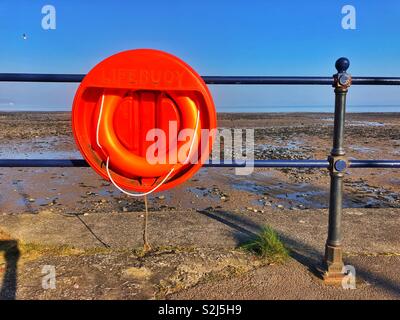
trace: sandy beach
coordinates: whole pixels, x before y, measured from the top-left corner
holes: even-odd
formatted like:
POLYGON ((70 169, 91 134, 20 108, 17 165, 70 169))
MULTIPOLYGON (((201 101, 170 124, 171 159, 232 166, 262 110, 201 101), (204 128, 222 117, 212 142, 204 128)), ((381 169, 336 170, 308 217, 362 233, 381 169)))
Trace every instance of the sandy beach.
MULTIPOLYGON (((318 247, 317 255, 321 253, 326 235, 326 211, 328 205, 329 183, 329 171, 322 169, 257 169, 249 176, 236 176, 233 169, 203 168, 188 182, 172 190, 151 195, 149 199, 150 217, 150 237, 153 244, 161 246, 190 247, 203 252, 210 260, 227 259, 243 235, 235 240, 227 236, 227 230, 207 226, 206 216, 225 214, 225 218, 266 220, 280 231, 285 231, 299 238, 308 239, 318 247), (298 225, 307 225, 311 235, 296 234, 298 225), (190 232, 197 224, 202 227, 190 232), (222 250, 217 254, 212 248, 222 250)), ((0 229, 11 238, 31 243, 41 242, 45 245, 68 245, 85 250, 92 247, 117 250, 140 246, 140 233, 129 236, 128 226, 140 230, 144 207, 143 200, 129 198, 93 172, 91 168, 0 168, 0 229), (78 238, 67 221, 70 217, 78 217, 92 233, 78 238), (111 220, 121 224, 114 230, 111 220), (102 237, 97 234, 96 228, 103 231, 102 237)), ((255 128, 255 159, 326 159, 332 145, 333 115, 324 113, 296 114, 243 114, 223 113, 218 115, 218 128, 255 128)), ((355 231, 358 240, 354 243, 345 242, 352 253, 396 251, 400 245, 394 222, 398 217, 400 205, 400 174, 398 170, 380 169, 351 169, 345 176, 344 208, 352 214, 352 226, 362 223, 374 225, 380 221, 378 215, 367 219, 365 213, 380 213, 387 221, 381 220, 381 228, 386 230, 385 238, 360 246, 363 231, 355 231)), ((61 159, 81 158, 72 136, 69 113, 20 112, 16 113, 0 113, 0 155, 1 159, 32 158, 54 158, 61 159)), ((348 157, 358 159, 398 159, 400 155, 400 113, 347 114, 345 144, 348 157)), ((117 292, 103 291, 96 293, 91 286, 89 291, 72 293, 68 290, 68 280, 54 295, 28 289, 32 279, 21 275, 22 287, 17 294, 20 298, 148 298, 160 295, 160 278, 154 278, 133 296, 129 288, 118 286, 117 292)), ((178 248, 167 263, 178 268, 175 259, 194 261, 191 253, 180 253, 178 248)), ((114 262, 121 258, 126 264, 130 261, 124 253, 113 251, 112 256, 114 262)), ((246 272, 259 267, 237 257, 242 265, 251 265, 246 272)), ((40 262, 34 259, 20 268, 32 268, 40 262)), ((182 288, 190 288, 201 282, 199 277, 182 288)), ((381 293, 370 295, 361 292, 362 297, 382 297, 381 293)), ((74 263, 63 258, 61 264, 65 266, 74 263)), ((194 293, 190 292, 177 297, 193 297, 194 293)), ((395 290, 387 295, 395 297, 400 293, 395 290)), ((345 237, 354 231, 347 227, 345 237)), ((214 298, 228 298, 217 293, 214 298)), ((161 291, 175 294, 177 290, 161 291)), ((148 261, 142 263, 151 269, 148 261)), ((208 291, 200 288, 199 294, 208 291)), ((244 295, 243 298, 258 298, 244 295)), ((100 265, 105 261, 92 263, 100 265)), ((91 256, 95 260, 100 258, 91 256)))
MULTIPOLYGON (((240 212, 245 211, 247 206, 262 210, 266 202, 273 207, 282 206, 289 209, 326 208, 329 177, 327 170, 321 169, 256 169, 252 175, 243 177, 235 175, 232 169, 204 168, 190 181, 174 190, 164 192, 165 199, 157 202, 157 195, 150 204, 155 211, 160 205, 182 209, 191 208, 198 209, 203 207, 204 203, 218 206, 223 205, 240 212), (245 192, 247 201, 243 203, 237 203, 242 197, 245 192)), ((1 198, 1 212, 8 213, 36 212, 47 205, 57 202, 59 208, 66 211, 121 211, 124 207, 117 199, 126 197, 87 168, 63 169, 36 168, 8 169, 2 168, 1 189, 9 195, 1 198), (21 192, 36 200, 28 202, 21 198, 21 192), (98 207, 92 205, 101 200, 108 200, 98 207), (43 183, 43 187, 37 188, 38 183, 43 183), (87 192, 95 193, 88 197, 87 192)), ((333 119, 331 114, 218 114, 218 128, 255 128, 255 159, 326 159, 332 144, 333 119)), ((0 113, 0 155, 3 159, 27 158, 36 159, 53 158, 60 159, 81 158, 72 136, 69 113, 40 113, 0 113)), ((397 159, 400 155, 400 114, 349 114, 347 118, 345 143, 347 156, 354 159, 397 159)), ((346 176, 345 207, 400 207, 398 196, 400 183, 400 176, 396 170, 382 169, 351 169, 346 176)))

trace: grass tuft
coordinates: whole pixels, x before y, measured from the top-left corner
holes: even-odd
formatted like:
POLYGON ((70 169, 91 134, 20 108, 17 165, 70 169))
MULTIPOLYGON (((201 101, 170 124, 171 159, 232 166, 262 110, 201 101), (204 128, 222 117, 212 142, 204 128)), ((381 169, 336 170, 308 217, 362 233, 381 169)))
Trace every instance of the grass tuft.
POLYGON ((241 245, 241 248, 254 254, 261 258, 266 260, 270 263, 280 263, 284 262, 288 259, 289 255, 289 251, 280 239, 276 231, 269 226, 265 226, 255 238, 241 245))

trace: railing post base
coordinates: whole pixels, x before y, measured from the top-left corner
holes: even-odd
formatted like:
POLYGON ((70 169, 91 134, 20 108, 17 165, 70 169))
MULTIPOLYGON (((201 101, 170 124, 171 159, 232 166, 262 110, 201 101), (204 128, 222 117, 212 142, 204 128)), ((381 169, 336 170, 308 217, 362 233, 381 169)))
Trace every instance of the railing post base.
POLYGON ((325 248, 325 260, 324 258, 325 263, 324 270, 322 277, 323 277, 324 283, 328 284, 337 285, 341 285, 342 281, 345 276, 343 269, 344 266, 342 256, 343 256, 342 251, 342 246, 331 246, 327 244, 325 248))
POLYGON ((334 76, 335 107, 334 120, 333 145, 330 156, 328 158, 330 164, 329 168, 330 174, 330 190, 329 209, 328 236, 325 249, 325 253, 322 276, 326 284, 341 284, 344 277, 345 277, 341 241, 341 222, 343 195, 343 183, 344 175, 348 166, 348 161, 345 155, 344 144, 344 132, 346 105, 346 96, 352 80, 351 75, 346 72, 350 64, 348 58, 341 58, 337 60, 335 65, 337 72, 334 76))

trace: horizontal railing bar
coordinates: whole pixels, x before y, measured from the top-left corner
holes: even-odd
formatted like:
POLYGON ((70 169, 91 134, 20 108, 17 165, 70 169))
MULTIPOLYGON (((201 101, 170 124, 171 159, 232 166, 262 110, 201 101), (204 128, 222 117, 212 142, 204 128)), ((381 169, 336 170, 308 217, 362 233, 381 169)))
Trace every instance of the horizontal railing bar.
POLYGON ((400 77, 352 77, 352 85, 400 85, 400 77))
POLYGON ((301 167, 316 168, 328 168, 329 164, 328 160, 258 160, 248 161, 223 161, 214 163, 210 162, 205 163, 204 166, 209 167, 255 167, 262 168, 273 167, 290 168, 288 167, 297 168, 301 167))
MULTIPOLYGON (((204 81, 208 84, 219 85, 333 85, 333 77, 296 76, 203 76, 204 81)), ((83 74, 46 74, 24 73, 0 73, 0 81, 7 82, 66 82, 73 83, 82 81, 85 75, 83 74)), ((400 85, 400 77, 352 77, 352 85, 400 85)))
MULTIPOLYGON (((223 161, 214 163, 212 162, 208 162, 203 165, 206 167, 250 167, 252 166, 258 168, 274 168, 272 167, 281 168, 328 168, 329 164, 328 160, 255 160, 246 162, 240 161, 235 162, 229 161, 223 161)), ((0 159, 0 167, 89 167, 88 163, 82 159, 0 159)), ((400 160, 349 160, 349 168, 400 168, 400 160)))
POLYGON ((350 165, 348 165, 352 168, 400 168, 400 160, 350 160, 350 165))
POLYGON ((0 159, 0 167, 89 167, 89 164, 85 160, 81 159, 0 159))
POLYGON ((9 82, 81 82, 85 76, 85 74, 53 74, 19 73, 0 73, 0 81, 9 82))
MULTIPOLYGON (((244 167, 248 166, 261 167, 306 167, 313 168, 311 167, 327 168, 330 163, 326 160, 256 160, 254 161, 246 161, 248 162, 240 161, 235 162, 229 161, 223 161, 214 163, 212 162, 208 162, 203 165, 206 167, 244 167)), ((0 159, 0 167, 89 167, 88 163, 82 159, 0 159)))
POLYGON ((202 76, 203 80, 208 84, 217 85, 333 85, 333 77, 311 77, 279 76, 202 76))

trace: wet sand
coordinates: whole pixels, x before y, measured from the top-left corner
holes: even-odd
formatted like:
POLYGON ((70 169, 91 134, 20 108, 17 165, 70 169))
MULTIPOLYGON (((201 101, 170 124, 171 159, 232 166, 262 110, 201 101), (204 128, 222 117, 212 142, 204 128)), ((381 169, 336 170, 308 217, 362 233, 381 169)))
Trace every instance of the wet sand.
MULTIPOLYGON (((221 207, 238 212, 262 210, 267 207, 296 210, 327 207, 329 175, 326 169, 257 169, 249 176, 236 176, 233 169, 204 168, 190 180, 176 189, 153 195, 150 202, 152 210, 166 209, 170 210, 197 209, 208 207, 221 207)), ((128 198, 94 173, 88 168, 0 168, 2 195, 0 199, 1 213, 38 212, 44 208, 78 212, 124 212, 143 208, 142 201, 128 198)), ((332 144, 333 117, 329 114, 218 114, 218 128, 255 128, 255 159, 326 159, 332 144)), ((81 158, 72 137, 69 113, 0 113, 0 158, 81 158)), ((400 114, 378 114, 351 114, 347 115, 345 144, 348 157, 358 159, 400 159, 400 114)), ((344 207, 357 208, 400 207, 399 189, 400 177, 398 170, 382 169, 352 169, 346 174, 344 207)))

